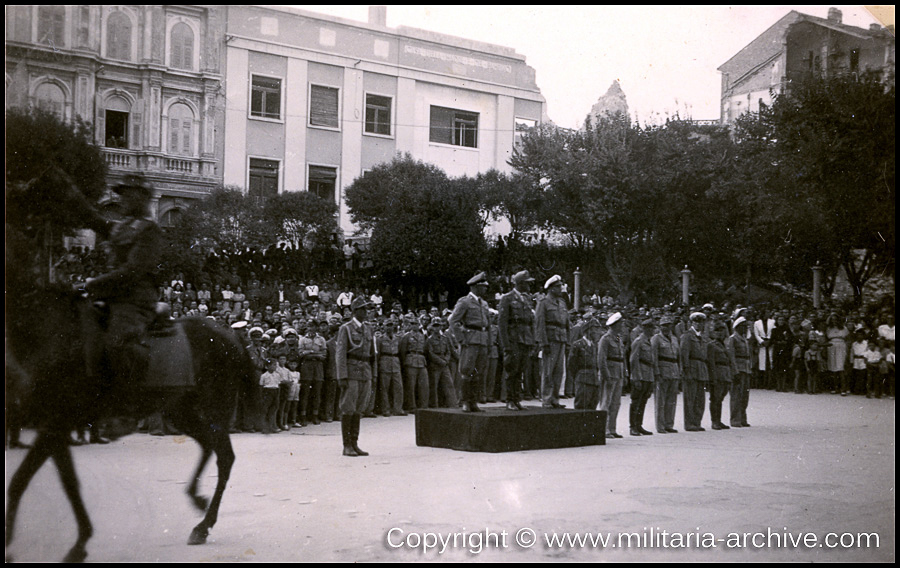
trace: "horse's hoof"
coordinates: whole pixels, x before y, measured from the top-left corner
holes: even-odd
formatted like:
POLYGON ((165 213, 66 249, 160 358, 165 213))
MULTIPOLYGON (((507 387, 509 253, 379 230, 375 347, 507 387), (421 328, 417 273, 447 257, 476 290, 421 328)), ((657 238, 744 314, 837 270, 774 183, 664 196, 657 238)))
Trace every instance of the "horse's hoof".
POLYGON ((76 546, 72 548, 66 556, 63 561, 65 563, 81 563, 87 558, 87 553, 83 546, 76 546))
POLYGON ((192 532, 188 541, 188 545, 196 545, 205 544, 207 540, 208 532, 206 531, 195 528, 192 532))

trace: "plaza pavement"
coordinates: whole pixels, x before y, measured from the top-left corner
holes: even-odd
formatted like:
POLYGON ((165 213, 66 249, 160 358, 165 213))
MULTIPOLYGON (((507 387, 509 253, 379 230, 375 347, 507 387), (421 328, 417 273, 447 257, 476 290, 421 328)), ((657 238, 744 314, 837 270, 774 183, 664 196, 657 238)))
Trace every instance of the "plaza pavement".
MULTIPOLYGON (((183 494, 199 454, 198 445, 184 437, 135 434, 105 446, 93 445, 73 448, 85 501, 96 531, 88 546, 88 562, 526 561, 703 561, 895 561, 895 402, 824 394, 814 396, 753 390, 748 415, 752 428, 711 431, 708 408, 703 422, 706 432, 684 433, 680 398, 675 434, 622 438, 603 446, 493 454, 464 452, 415 446, 414 416, 363 419, 359 444, 371 457, 341 457, 340 423, 321 424, 275 435, 241 434, 232 436, 237 461, 215 526, 206 546, 185 545, 191 529, 201 518, 183 494), (425 543, 436 546, 423 553, 425 543)), ((74 519, 52 464, 40 470, 22 502, 15 542, 5 551, 17 561, 59 561, 77 537, 74 519)), ((6 487, 25 451, 6 450, 6 487)), ((208 466, 203 478, 203 492, 210 495, 216 479, 215 468, 208 466)), ((623 398, 618 430, 627 434, 628 396, 623 398)), ((644 426, 653 431, 651 398, 644 426)))

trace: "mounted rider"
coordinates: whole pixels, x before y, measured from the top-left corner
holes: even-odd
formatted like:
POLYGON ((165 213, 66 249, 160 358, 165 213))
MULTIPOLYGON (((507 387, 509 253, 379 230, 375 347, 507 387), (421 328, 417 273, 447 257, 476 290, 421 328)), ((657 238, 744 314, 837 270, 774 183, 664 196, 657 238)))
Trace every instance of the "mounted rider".
POLYGON ((88 278, 83 289, 94 299, 105 302, 109 313, 102 344, 105 356, 107 374, 114 380, 116 386, 134 386, 142 382, 149 362, 149 348, 141 342, 148 327, 155 317, 157 301, 156 274, 161 257, 163 235, 159 226, 150 217, 150 206, 153 190, 142 174, 130 174, 113 189, 121 198, 121 220, 112 223, 98 214, 91 228, 106 237, 110 252, 110 271, 95 278, 88 278))

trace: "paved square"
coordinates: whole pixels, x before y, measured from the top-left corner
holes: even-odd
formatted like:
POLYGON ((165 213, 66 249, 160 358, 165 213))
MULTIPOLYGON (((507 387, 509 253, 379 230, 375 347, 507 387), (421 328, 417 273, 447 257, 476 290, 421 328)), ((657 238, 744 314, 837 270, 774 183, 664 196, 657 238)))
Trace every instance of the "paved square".
MULTIPOLYGON (((186 546, 187 538, 198 517, 184 493, 200 449, 187 438, 134 435, 107 446, 76 446, 74 453, 87 506, 95 527, 88 562, 326 561, 704 561, 895 561, 895 402, 824 394, 814 396, 753 390, 748 415, 752 428, 711 431, 707 412, 703 425, 708 431, 611 439, 606 446, 489 454, 415 446, 414 416, 362 420, 360 445, 371 457, 341 457, 340 423, 323 424, 276 435, 240 434, 232 437, 238 460, 207 546, 186 546)), ((23 499, 15 542, 6 551, 19 561, 60 561, 76 538, 75 522, 53 467, 44 465, 23 499)), ((21 449, 6 451, 6 484, 25 453, 21 449)), ((203 477, 203 493, 210 494, 217 474, 210 466, 203 477)), ((627 396, 619 417, 619 432, 627 432, 627 396)), ((655 431, 650 410, 643 426, 655 431)), ((683 431, 680 402, 676 428, 683 431)))

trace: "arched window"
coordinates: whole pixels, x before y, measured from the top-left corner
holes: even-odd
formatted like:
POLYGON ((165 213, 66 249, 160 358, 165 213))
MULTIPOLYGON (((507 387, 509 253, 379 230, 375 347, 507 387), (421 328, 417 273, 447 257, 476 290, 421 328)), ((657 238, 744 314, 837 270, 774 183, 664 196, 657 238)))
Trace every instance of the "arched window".
POLYGON ((106 147, 113 148, 127 149, 129 146, 128 139, 128 135, 130 111, 130 104, 124 98, 117 96, 113 96, 106 102, 105 119, 105 134, 104 138, 106 147))
POLYGON ((169 154, 184 155, 188 156, 192 154, 192 129, 194 117, 193 112, 187 105, 180 103, 176 103, 171 106, 168 113, 168 135, 169 145, 168 150, 169 154))
POLYGON ((65 35, 65 6, 38 6, 38 34, 37 43, 54 47, 64 47, 65 35))
POLYGON ((48 82, 42 84, 36 89, 34 97, 36 107, 53 113, 64 119, 65 97, 63 91, 58 85, 48 82))
POLYGON ((165 212, 160 220, 160 226, 164 228, 170 228, 175 226, 178 222, 182 215, 181 209, 176 208, 172 208, 165 212))
POLYGON ((178 23, 173 26, 171 31, 170 62, 170 67, 177 69, 193 70, 193 57, 194 35, 193 31, 190 26, 184 23, 178 23))
POLYGON ((107 19, 107 44, 106 54, 109 59, 131 60, 131 47, 132 25, 131 19, 124 12, 112 12, 107 19))

